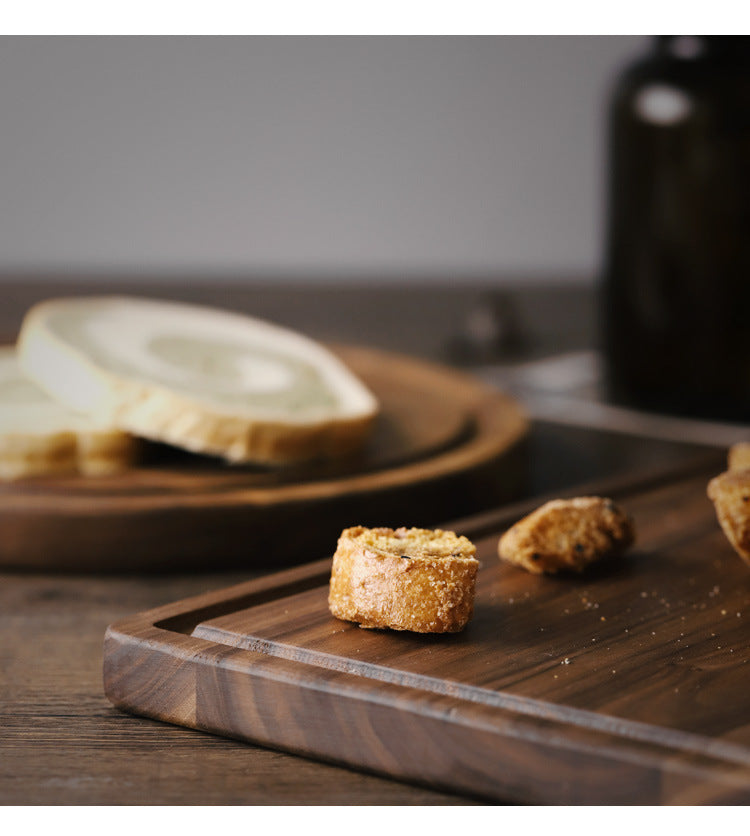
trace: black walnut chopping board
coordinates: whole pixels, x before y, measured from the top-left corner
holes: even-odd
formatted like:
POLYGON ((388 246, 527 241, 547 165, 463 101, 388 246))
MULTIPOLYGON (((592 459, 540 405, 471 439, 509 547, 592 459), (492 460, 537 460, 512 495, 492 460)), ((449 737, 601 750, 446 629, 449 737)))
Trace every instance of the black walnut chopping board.
POLYGON ((475 616, 463 633, 438 637, 364 629, 333 619, 326 608, 330 561, 325 560, 141 614, 109 627, 105 639, 104 680, 106 695, 117 707, 150 717, 481 798, 528 803, 583 804, 713 804, 750 802, 750 572, 726 542, 704 489, 716 469, 704 469, 608 490, 635 518, 639 541, 627 555, 579 577, 539 577, 500 563, 496 557, 497 536, 527 509, 518 505, 467 520, 456 528, 476 539, 480 561, 475 616))
POLYGON ((425 526, 454 513, 467 514, 517 495, 528 423, 515 400, 465 374, 437 364, 378 350, 351 346, 335 348, 339 355, 373 391, 382 406, 371 440, 360 454, 347 459, 276 469, 229 466, 214 459, 157 447, 143 464, 111 477, 39 477, 0 484, 0 569, 116 572, 180 571, 234 567, 281 566, 326 555, 332 538, 353 519, 364 525, 378 524, 408 504, 411 518, 425 526))

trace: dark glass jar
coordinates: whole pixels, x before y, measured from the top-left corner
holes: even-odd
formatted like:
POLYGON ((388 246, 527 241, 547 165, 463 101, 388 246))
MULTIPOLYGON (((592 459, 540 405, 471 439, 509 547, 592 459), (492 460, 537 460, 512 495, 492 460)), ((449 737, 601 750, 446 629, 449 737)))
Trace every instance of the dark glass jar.
POLYGON ((750 421, 750 37, 667 36, 656 39, 652 53, 624 71, 614 91, 609 118, 610 142, 607 233, 602 282, 602 340, 609 394, 615 402, 668 413, 718 419, 750 421))

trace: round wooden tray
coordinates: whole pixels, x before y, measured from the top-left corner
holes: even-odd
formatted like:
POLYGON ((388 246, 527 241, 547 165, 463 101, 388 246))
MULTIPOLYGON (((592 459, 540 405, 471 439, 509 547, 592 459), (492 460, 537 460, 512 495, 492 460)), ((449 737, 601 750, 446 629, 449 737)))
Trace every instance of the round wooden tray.
POLYGON ((27 570, 118 572, 166 571, 273 566, 310 561, 333 553, 340 530, 350 525, 429 526, 490 507, 518 492, 520 444, 528 432, 527 420, 516 402, 501 392, 482 385, 471 376, 424 361, 366 348, 332 347, 377 396, 383 409, 368 447, 354 459, 278 470, 230 466, 218 461, 155 446, 143 464, 119 476, 34 478, 0 485, 0 567, 27 570))

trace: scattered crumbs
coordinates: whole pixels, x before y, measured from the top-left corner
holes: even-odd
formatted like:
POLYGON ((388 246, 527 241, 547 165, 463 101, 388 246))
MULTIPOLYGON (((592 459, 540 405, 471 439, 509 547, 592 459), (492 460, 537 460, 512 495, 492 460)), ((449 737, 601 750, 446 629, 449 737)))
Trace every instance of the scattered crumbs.
POLYGON ((616 670, 614 669, 611 670, 612 674, 616 674, 616 670))
POLYGON ((571 664, 571 660, 567 657, 565 657, 561 664, 567 665, 571 664))
POLYGON ((558 676, 556 673, 553 678, 556 679, 558 678, 558 676))
POLYGON ((646 591, 642 591, 640 594, 641 599, 642 598, 646 598, 648 597, 648 593, 646 591))
POLYGON ((722 609, 721 611, 721 615, 725 615, 727 614, 727 610, 726 609, 722 609))
POLYGON ((741 617, 741 612, 737 612, 736 615, 737 618, 741 617))
POLYGON ((719 593, 720 589, 718 585, 714 585, 712 589, 708 594, 709 597, 713 597, 719 593))
POLYGON ((624 628, 624 632, 626 633, 629 633, 629 628, 624 628))
POLYGON ((606 621, 606 617, 604 616, 600 616, 600 621, 606 621))
POLYGON ((596 638, 594 638, 596 637, 592 638, 592 642, 596 642, 596 638))
POLYGON ((651 633, 652 636, 655 636, 656 634, 653 630, 651 633))

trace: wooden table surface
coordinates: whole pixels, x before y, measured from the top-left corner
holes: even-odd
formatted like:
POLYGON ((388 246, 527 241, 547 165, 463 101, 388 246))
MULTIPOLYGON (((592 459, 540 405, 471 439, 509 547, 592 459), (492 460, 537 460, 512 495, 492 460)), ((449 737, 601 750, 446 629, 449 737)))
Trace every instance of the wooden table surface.
MULTIPOLYGON (((120 713, 107 702, 102 689, 102 642, 107 625, 137 612, 250 579, 248 572, 113 576, 9 573, 0 575, 0 803, 27 805, 233 804, 296 805, 444 805, 477 803, 466 796, 454 796, 120 713)), ((353 341, 453 363, 490 359, 495 351, 533 355, 544 351, 586 347, 593 335, 591 294, 579 287, 523 288, 508 296, 480 288, 373 287, 348 289, 316 287, 217 285, 142 284, 120 280, 97 285, 60 279, 40 282, 7 279, 0 283, 0 332, 12 339, 29 304, 46 296, 107 290, 213 303, 253 313, 301 329, 317 338, 353 341), (471 322, 488 300, 497 303, 500 319, 492 340, 482 339, 471 322), (511 301, 513 322, 503 319, 511 301)), ((612 468, 636 467, 690 456, 692 447, 645 440, 597 439, 587 458, 580 430, 541 426, 534 430, 536 461, 546 455, 529 490, 539 492, 608 474, 612 468)))

